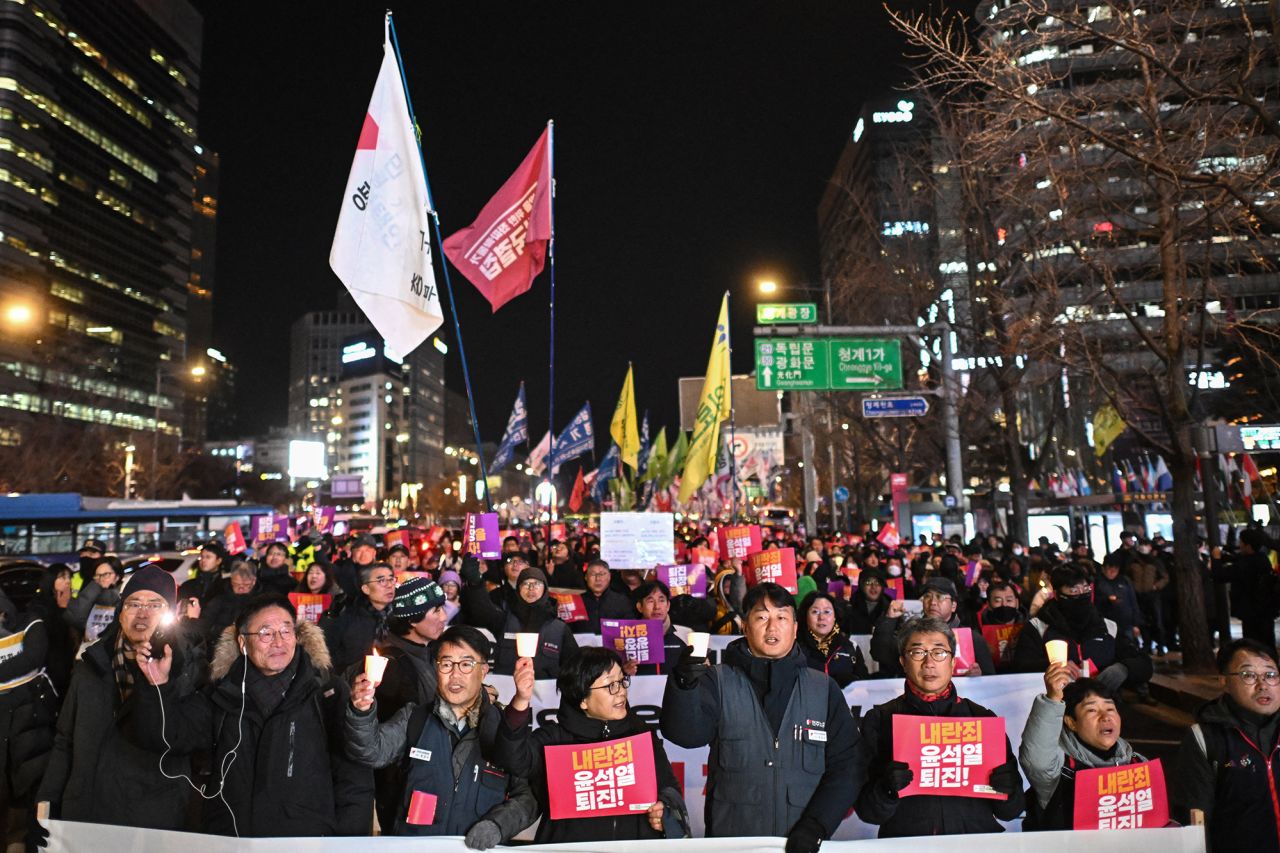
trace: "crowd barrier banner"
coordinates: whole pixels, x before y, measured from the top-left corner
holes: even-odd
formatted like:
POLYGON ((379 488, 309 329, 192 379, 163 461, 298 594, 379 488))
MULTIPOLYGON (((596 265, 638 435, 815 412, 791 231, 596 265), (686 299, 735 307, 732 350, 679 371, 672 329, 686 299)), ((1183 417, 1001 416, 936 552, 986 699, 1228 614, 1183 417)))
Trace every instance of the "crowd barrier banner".
MULTIPOLYGON (((355 847, 397 853, 422 850, 428 846, 433 853, 469 853, 460 837, 411 838, 407 837, 381 837, 376 839, 314 838, 237 839, 224 837, 57 821, 52 821, 48 853, 190 853, 193 849, 206 853, 349 853, 355 847)), ((1138 830, 1057 832, 993 835, 935 836, 926 840, 930 853, 1071 853, 1086 848, 1092 853, 1127 853, 1141 849, 1159 850, 1163 853, 1205 853, 1206 845, 1202 827, 1138 830)), ((533 853, 652 853, 656 848, 671 853, 784 853, 785 841, 776 837, 580 843, 523 846, 519 849, 533 853)), ((828 841, 822 845, 822 853, 908 853, 922 849, 919 837, 851 842, 828 841)))
MULTIPOLYGON (((1034 697, 1044 691, 1043 676, 1035 673, 956 678, 955 682, 959 695, 987 708, 1005 719, 1005 730, 1016 752, 1034 697)), ((699 837, 703 831, 704 793, 708 748, 687 749, 666 741, 666 751, 677 777, 681 779, 694 835, 699 837)), ((871 708, 899 696, 905 687, 902 679, 873 679, 851 683, 844 691, 845 699, 859 716, 871 708)), ((628 696, 631 706, 641 718, 652 725, 659 724, 666 676, 636 676, 633 680, 628 696)), ((535 726, 554 720, 559 706, 559 696, 553 681, 537 681, 532 702, 535 726)), ((862 823, 854 814, 841 824, 835 835, 836 839, 861 839, 874 837, 879 827, 862 823)), ((500 700, 505 703, 515 694, 511 677, 495 675, 486 680, 497 689, 500 700)), ((1005 825, 1012 830, 1020 829, 1020 820, 1005 825)), ((581 635, 580 642, 590 635, 581 635)))

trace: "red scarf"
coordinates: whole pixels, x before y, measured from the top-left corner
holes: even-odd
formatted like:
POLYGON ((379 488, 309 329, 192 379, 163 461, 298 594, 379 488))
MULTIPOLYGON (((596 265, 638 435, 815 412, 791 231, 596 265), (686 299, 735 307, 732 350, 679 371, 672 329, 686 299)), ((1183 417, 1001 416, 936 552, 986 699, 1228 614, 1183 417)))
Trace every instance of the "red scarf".
POLYGON ((910 681, 906 681, 905 683, 908 690, 915 696, 924 702, 931 703, 951 696, 954 692, 953 684, 949 683, 946 689, 940 693, 930 695, 922 692, 915 687, 910 681))

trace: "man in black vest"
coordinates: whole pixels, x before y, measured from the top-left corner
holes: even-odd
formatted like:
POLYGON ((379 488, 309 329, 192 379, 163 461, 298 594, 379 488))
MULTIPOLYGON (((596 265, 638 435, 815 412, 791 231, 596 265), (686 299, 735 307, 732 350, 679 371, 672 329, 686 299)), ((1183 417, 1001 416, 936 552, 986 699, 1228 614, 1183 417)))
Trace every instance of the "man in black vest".
POLYGON ((865 764, 859 760, 857 729, 838 686, 825 674, 807 667, 804 654, 796 645, 797 616, 793 597, 778 584, 760 583, 743 597, 744 637, 728 645, 720 665, 709 667, 688 648, 666 682, 660 728, 669 741, 690 749, 710 745, 706 786, 705 836, 786 836, 788 853, 814 853, 824 839, 830 838, 856 799, 865 777, 865 764))
POLYGON ((861 750, 870 772, 856 804, 857 815, 865 822, 880 825, 879 838, 997 832, 1003 831, 996 819, 1008 821, 1023 813, 1024 799, 1021 775, 1007 736, 1005 740, 1006 762, 992 771, 989 786, 1007 797, 1003 800, 958 796, 915 795, 901 798, 899 794, 915 777, 907 763, 893 760, 893 719, 895 715, 947 717, 995 717, 990 710, 958 696, 952 681, 956 638, 945 621, 927 617, 906 622, 898 636, 900 663, 907 676, 904 695, 871 709, 862 720, 861 750))
POLYGON ((1246 850, 1250 853, 1275 853, 1280 850, 1280 803, 1275 792, 1280 788, 1280 713, 1280 663, 1274 648, 1247 638, 1229 643, 1220 650, 1217 664, 1225 685, 1224 695, 1206 705, 1197 713, 1197 721, 1180 746, 1170 789, 1174 806, 1181 808, 1183 820, 1192 808, 1205 813, 1209 848, 1216 851, 1246 850))
POLYGON ((479 631, 468 626, 454 626, 439 637, 435 659, 438 697, 432 705, 408 704, 387 721, 378 724, 373 686, 363 672, 355 678, 345 724, 348 757, 360 764, 381 769, 399 762, 404 785, 390 794, 396 817, 393 826, 383 826, 383 832, 401 835, 464 835, 467 847, 484 850, 508 841, 537 818, 537 807, 526 780, 510 776, 489 762, 501 714, 490 701, 483 687, 492 646, 479 631))

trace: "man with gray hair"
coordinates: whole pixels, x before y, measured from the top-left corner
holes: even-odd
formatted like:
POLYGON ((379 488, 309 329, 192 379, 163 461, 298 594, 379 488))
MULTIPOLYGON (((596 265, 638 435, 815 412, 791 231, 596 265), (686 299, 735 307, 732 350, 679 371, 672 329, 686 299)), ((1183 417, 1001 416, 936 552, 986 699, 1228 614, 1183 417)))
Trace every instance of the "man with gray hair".
POLYGON ((860 747, 869 773, 855 807, 858 815, 863 822, 880 825, 879 837, 892 837, 1001 832, 1000 820, 1014 820, 1024 809, 1023 785, 1015 756, 1006 735, 1005 742, 1006 762, 991 772, 990 787, 1007 798, 991 799, 977 797, 918 795, 902 797, 898 794, 914 780, 913 771, 907 763, 893 760, 893 723, 896 715, 944 717, 995 717, 994 712, 958 696, 952 681, 956 638, 947 623, 937 618, 927 617, 906 621, 897 635, 899 661, 906 677, 904 695, 871 709, 862 720, 860 747))

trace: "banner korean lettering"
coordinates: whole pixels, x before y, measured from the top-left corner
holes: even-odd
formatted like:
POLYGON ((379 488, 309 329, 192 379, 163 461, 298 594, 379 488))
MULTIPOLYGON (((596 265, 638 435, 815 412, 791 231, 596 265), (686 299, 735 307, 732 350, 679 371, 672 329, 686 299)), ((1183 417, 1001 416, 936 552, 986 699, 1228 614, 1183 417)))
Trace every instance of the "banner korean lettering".
POLYGON ((665 650, 663 640, 663 620, 623 620, 601 619, 602 646, 615 650, 626 659, 642 664, 665 663, 665 650))
POLYGON ((720 528, 718 532, 719 551, 722 559, 743 558, 762 549, 762 539, 760 527, 756 525, 740 525, 720 528))
POLYGON ((557 607, 557 617, 562 621, 569 623, 584 621, 589 619, 581 594, 563 590, 552 590, 549 594, 552 599, 556 601, 557 607))
POLYGON ((319 533, 331 533, 335 519, 336 513, 336 508, 331 506, 315 507, 312 512, 314 530, 319 533))
POLYGON ((243 553, 247 547, 240 524, 234 522, 227 525, 224 530, 224 544, 228 554, 234 555, 243 553))
POLYGON ((632 814, 646 811, 658 796, 651 734, 645 733, 601 743, 544 747, 550 817, 556 820, 581 817, 600 817, 632 814))
POLYGON ((756 552, 748 556, 745 575, 748 588, 763 582, 773 582, 782 586, 794 595, 798 592, 794 548, 783 548, 756 552))
POLYGON ((691 557, 694 562, 700 564, 705 567, 713 569, 716 567, 718 560, 716 551, 709 548, 696 547, 691 550, 691 557))
POLYGON ((899 797, 918 795, 953 796, 1004 799, 1008 798, 989 786, 991 770, 1005 763, 1006 757, 1004 720, 999 717, 961 717, 943 718, 896 714, 893 718, 893 760, 907 763, 915 774, 912 782, 899 793, 899 797))
POLYGON ((672 513, 620 512, 603 512, 600 517, 601 557, 614 569, 650 569, 658 565, 674 563, 674 517, 672 513))
POLYGON ((1023 629, 1024 624, 1013 624, 1011 625, 983 625, 982 630, 983 637, 989 648, 996 667, 1011 664, 1018 639, 1023 629))
POLYGON ((463 554, 476 555, 482 559, 499 559, 501 555, 501 540, 499 536, 499 519, 497 513, 468 513, 465 518, 463 537, 463 554))
POLYGON ((328 610, 332 602, 332 595, 324 594, 298 593, 289 593, 288 598, 295 608, 299 619, 313 624, 318 622, 320 617, 328 610))
POLYGON ((1161 760, 1156 760, 1117 767, 1109 767, 1077 771, 1075 782, 1074 829, 1130 829, 1163 827, 1169 822, 1169 814, 1166 786, 1161 760))
POLYGON ((696 598, 705 598, 707 594, 707 579, 704 565, 700 563, 691 564, 661 565, 657 567, 657 578, 668 586, 672 597, 680 595, 689 595, 696 598))

